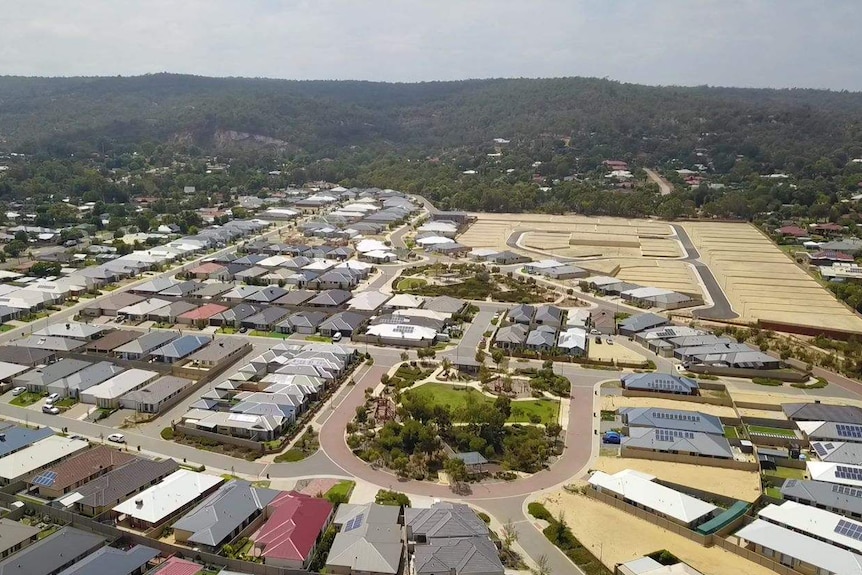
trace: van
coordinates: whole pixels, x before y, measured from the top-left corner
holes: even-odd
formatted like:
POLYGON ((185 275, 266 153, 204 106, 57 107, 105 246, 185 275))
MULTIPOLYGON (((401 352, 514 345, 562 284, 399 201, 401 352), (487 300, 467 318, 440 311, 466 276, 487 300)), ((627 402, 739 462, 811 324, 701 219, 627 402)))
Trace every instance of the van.
POLYGON ((342 334, 339 332, 335 332, 332 336, 332 338, 331 338, 333 342, 337 342, 341 340, 342 338, 342 334))

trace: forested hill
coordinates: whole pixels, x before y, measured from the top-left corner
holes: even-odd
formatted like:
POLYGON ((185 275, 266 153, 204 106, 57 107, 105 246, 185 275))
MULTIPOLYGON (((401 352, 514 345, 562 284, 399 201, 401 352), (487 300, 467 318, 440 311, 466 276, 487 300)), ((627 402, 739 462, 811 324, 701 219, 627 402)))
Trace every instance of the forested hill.
POLYGON ((481 80, 400 84, 345 81, 294 81, 157 74, 137 77, 49 78, 0 77, 0 134, 5 148, 52 153, 93 150, 148 141, 193 143, 208 150, 251 141, 256 145, 321 156, 354 146, 427 153, 467 146, 489 145, 494 137, 512 139, 515 143, 545 136, 557 139, 571 138, 571 146, 615 156, 640 157, 657 162, 689 153, 699 145, 709 145, 715 158, 731 162, 737 153, 769 163, 778 169, 804 163, 814 157, 844 158, 862 155, 862 94, 808 90, 761 90, 714 88, 651 87, 586 78, 481 80))

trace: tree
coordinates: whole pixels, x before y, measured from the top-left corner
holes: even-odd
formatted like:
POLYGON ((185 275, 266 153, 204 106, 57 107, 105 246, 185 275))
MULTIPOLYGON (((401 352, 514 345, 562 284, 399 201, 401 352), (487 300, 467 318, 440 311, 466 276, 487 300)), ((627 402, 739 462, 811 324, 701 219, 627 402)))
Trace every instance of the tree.
POLYGON ((403 507, 411 507, 411 502, 407 495, 402 493, 389 490, 382 489, 376 494, 375 503, 382 505, 395 505, 403 507))
POLYGON ((551 439, 556 440, 562 431, 562 426, 557 422, 547 424, 545 429, 546 433, 551 439))
POLYGON ((17 257, 28 247, 25 243, 17 239, 12 241, 5 245, 3 249, 6 254, 11 257, 17 257))
POLYGON ((41 277, 56 276, 60 274, 62 268, 59 262, 37 262, 30 268, 30 274, 36 277, 41 277))
POLYGON ((533 571, 535 575, 551 575, 551 572, 547 556, 543 554, 537 559, 536 564, 536 569, 533 571))
POLYGON ((513 545, 518 541, 518 534, 517 529, 514 523, 511 519, 508 519, 501 528, 501 540, 504 550, 510 550, 513 545))
POLYGON ((503 360, 505 356, 503 350, 499 349, 494 349, 491 353, 491 357, 494 363, 499 367, 499 365, 503 360))
POLYGON ((14 235, 14 239, 21 242, 26 244, 29 240, 29 236, 26 231, 21 230, 17 231, 14 235))
POLYGON ((449 478, 451 483, 460 483, 466 481, 468 477, 468 474, 465 462, 459 458, 449 458, 444 465, 444 469, 449 478))

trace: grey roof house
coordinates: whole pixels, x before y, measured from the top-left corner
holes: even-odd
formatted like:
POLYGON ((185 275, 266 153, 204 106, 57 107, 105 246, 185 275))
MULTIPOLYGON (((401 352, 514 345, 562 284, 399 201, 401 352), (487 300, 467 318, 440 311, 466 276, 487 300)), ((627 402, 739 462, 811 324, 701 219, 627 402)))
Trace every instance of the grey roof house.
POLYGON ((340 575, 396 575, 401 572, 404 558, 404 547, 398 522, 399 511, 398 507, 373 504, 363 505, 346 505, 339 506, 334 523, 341 526, 341 531, 336 535, 327 558, 326 565, 328 571, 340 575))
POLYGON ((41 392, 45 390, 49 384, 61 379, 92 365, 92 363, 80 360, 67 358, 49 365, 26 372, 13 378, 13 384, 17 386, 26 386, 30 391, 41 392))
POLYGON ((488 538, 489 532, 487 525, 478 517, 474 511, 465 504, 441 502, 433 505, 429 508, 405 508, 404 513, 405 536, 408 542, 419 544, 425 543, 434 538, 451 538, 481 536, 488 538))
POLYGON ((154 331, 145 334, 133 341, 114 349, 112 353, 123 359, 130 360, 142 360, 147 358, 151 352, 157 349, 179 337, 179 332, 163 331, 154 331))
POLYGON ((733 451, 726 437, 705 433, 642 427, 640 428, 630 428, 628 437, 623 438, 622 442, 623 450, 632 449, 680 454, 708 458, 733 459, 733 451))
POLYGON ((466 575, 503 575, 504 569, 499 556, 499 552, 493 542, 487 537, 469 537, 450 539, 435 539, 429 544, 416 546, 413 559, 413 572, 417 575, 439 575, 443 574, 466 575))
POLYGON ((0 519, 0 559, 7 557, 28 545, 37 541, 41 530, 37 527, 26 525, 18 521, 14 521, 5 517, 0 519))
POLYGON ((514 324, 499 328, 495 337, 495 345, 504 349, 514 349, 522 347, 526 341, 529 328, 523 324, 514 324))
POLYGON ((664 429, 673 429, 685 431, 690 431, 723 435, 724 431, 723 425, 718 417, 700 412, 648 407, 644 408, 632 407, 619 410, 623 423, 631 427, 650 427, 664 429))
POLYGON ((510 322, 528 325, 532 324, 537 309, 534 306, 526 304, 520 304, 510 309, 507 314, 507 318, 510 322))
POLYGON ((668 325, 670 322, 667 318, 651 313, 634 315, 620 321, 618 325, 618 330, 621 335, 631 336, 647 329, 668 325))
POLYGON ((682 376, 659 373, 632 373, 621 376, 621 382, 624 389, 662 393, 690 395, 697 395, 699 390, 698 384, 695 380, 682 376))
POLYGON ((210 318, 210 324, 216 326, 229 326, 240 327, 242 320, 261 311, 262 307, 246 303, 241 303, 230 309, 215 315, 210 318))
POLYGON ((285 318, 291 311, 282 307, 272 306, 265 308, 258 313, 248 317, 242 320, 241 325, 248 328, 264 331, 270 331, 274 329, 275 324, 285 318))
POLYGON ((103 361, 89 366, 66 377, 60 379, 48 384, 47 389, 48 393, 58 393, 62 397, 67 397, 78 398, 81 392, 86 390, 107 380, 124 371, 124 368, 107 361, 103 361))
POLYGON ((137 575, 145 572, 149 564, 155 557, 159 556, 160 552, 153 548, 141 545, 136 545, 126 550, 109 547, 103 547, 58 574, 61 575, 137 575))
POLYGON ((54 575, 99 549, 106 542, 103 537, 72 527, 65 527, 51 535, 31 545, 0 562, 0 575, 54 575))
POLYGON ((353 312, 346 311, 337 313, 320 323, 319 328, 321 335, 327 336, 331 336, 338 332, 345 336, 350 336, 364 324, 367 318, 366 316, 353 312))
POLYGON ((212 341, 210 337, 204 336, 184 335, 157 349, 151 352, 151 356, 157 360, 166 363, 174 363, 187 357, 212 341))
POLYGON ((316 333, 319 325, 327 318, 328 314, 321 311, 302 311, 290 315, 288 318, 280 322, 276 326, 276 331, 287 334, 292 333, 297 333, 309 335, 316 333))
POLYGON ((562 309, 551 305, 544 305, 537 308, 533 320, 538 325, 549 326, 559 328, 563 322, 564 313, 562 309))
POLYGON ((77 512, 90 517, 94 517, 113 507, 137 493, 157 483, 161 480, 179 469, 178 463, 172 459, 166 459, 158 461, 142 458, 134 460, 127 464, 89 482, 75 491, 82 497, 73 503, 74 507, 77 512))
POLYGON ((862 489, 820 481, 802 480, 786 480, 781 487, 781 492, 785 500, 789 500, 823 509, 858 520, 862 519, 862 489))

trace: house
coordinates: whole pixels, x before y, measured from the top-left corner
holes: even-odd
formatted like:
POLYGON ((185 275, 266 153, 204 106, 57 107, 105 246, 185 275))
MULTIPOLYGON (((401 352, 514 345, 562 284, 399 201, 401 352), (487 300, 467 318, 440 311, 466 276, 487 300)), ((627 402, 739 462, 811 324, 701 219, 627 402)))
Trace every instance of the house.
POLYGON ((776 231, 777 234, 782 236, 796 238, 796 239, 809 237, 809 233, 804 229, 798 226, 792 225, 787 225, 779 228, 776 231))
POLYGON ((134 360, 141 361, 147 359, 153 351, 178 338, 179 332, 163 331, 153 331, 140 336, 133 341, 114 349, 113 354, 125 360, 134 360))
POLYGON ((183 281, 161 291, 158 295, 162 297, 186 297, 202 287, 201 283, 194 281, 183 281))
POLYGON ((401 293, 394 296, 385 304, 383 309, 387 310, 408 309, 414 309, 422 307, 426 300, 424 297, 401 293))
POLYGON ((348 309, 358 311, 362 311, 373 312, 379 308, 392 297, 392 295, 376 291, 367 291, 356 294, 348 303, 348 309))
POLYGON ((217 326, 228 326, 236 328, 240 327, 243 320, 260 312, 264 308, 247 303, 241 303, 223 312, 211 316, 210 321, 210 325, 217 326))
POLYGON ((79 398, 81 393, 123 372, 124 368, 107 361, 90 365, 63 378, 57 380, 47 385, 47 393, 56 393, 63 397, 79 398))
POLYGON ((811 403, 785 403, 781 405, 783 411, 788 419, 795 421, 829 421, 839 423, 843 423, 858 424, 862 419, 862 408, 855 406, 849 406, 826 404, 818 402, 811 403))
POLYGON ((99 353, 108 354, 118 347, 126 344, 136 339, 140 336, 140 332, 125 330, 113 330, 106 335, 98 339, 93 341, 86 346, 86 351, 90 353, 99 353))
POLYGON ((103 327, 75 322, 68 322, 66 323, 56 323, 47 325, 47 326, 32 333, 37 336, 52 337, 60 337, 77 339, 87 341, 91 341, 107 330, 103 327))
POLYGON ((252 293, 245 298, 245 301, 250 302, 263 304, 272 303, 287 294, 289 292, 282 288, 270 286, 252 293))
POLYGON ((0 434, 2 434, 4 439, 0 444, 0 459, 26 448, 39 441, 50 436, 54 433, 52 429, 48 427, 41 427, 35 429, 4 422, 0 424, 0 434))
POLYGON ((188 295, 190 299, 210 300, 218 297, 234 288, 231 284, 216 282, 205 283, 195 291, 188 295))
POLYGON ((21 365, 14 363, 9 363, 0 361, 0 388, 4 388, 4 391, 9 388, 9 385, 14 377, 24 372, 29 371, 29 367, 25 365, 21 365))
POLYGON ((618 325, 618 330, 620 335, 628 336, 632 336, 645 330, 652 328, 665 326, 671 324, 667 318, 650 313, 636 315, 631 316, 620 321, 618 325))
POLYGON ((698 395, 699 391, 699 387, 696 381, 686 377, 669 374, 655 373, 632 373, 622 376, 620 380, 624 389, 628 390, 675 394, 678 395, 698 395))
POLYGON ((254 555, 262 557, 265 565, 301 570, 308 568, 317 547, 333 516, 333 505, 327 500, 292 492, 283 495, 273 503, 275 509, 265 523, 252 537, 254 555))
POLYGON ((165 478, 160 482, 117 505, 112 509, 116 516, 122 515, 133 529, 148 530, 164 523, 192 504, 208 495, 225 481, 217 476, 180 469, 165 478))
POLYGON ((806 534, 814 538, 856 553, 862 553, 862 539, 855 535, 857 531, 862 531, 862 524, 833 512, 791 501, 787 501, 779 505, 771 504, 761 509, 758 513, 759 518, 792 530, 806 534))
POLYGON ((398 507, 373 504, 361 505, 341 504, 333 522, 341 528, 334 540, 326 561, 327 572, 337 575, 397 575, 401 573, 404 562, 404 547, 398 522, 400 511, 398 507))
POLYGON ((556 280, 578 279, 587 277, 589 274, 588 270, 572 265, 567 264, 549 268, 539 272, 544 276, 556 280))
POLYGON ((599 471, 593 472, 588 481, 593 489, 659 516, 679 525, 692 529, 716 516, 722 510, 713 505, 657 483, 655 477, 627 468, 612 475, 599 471))
POLYGON ((449 296, 443 296, 430 297, 423 303, 422 308, 423 309, 446 314, 452 316, 463 313, 466 309, 468 305, 467 301, 449 296))
POLYGON ((56 575, 97 550, 105 544, 105 540, 102 536, 75 528, 67 526, 29 546, 0 562, 0 575, 56 575))
POLYGON ((9 345, 14 346, 64 352, 71 352, 82 348, 86 346, 86 341, 61 337, 39 336, 30 336, 10 342, 9 345))
POLYGON ((182 559, 177 556, 172 556, 163 563, 157 571, 151 573, 151 575, 199 575, 203 572, 204 566, 200 564, 182 559))
POLYGON ((121 396, 132 391, 137 390, 159 377, 158 372, 139 369, 129 369, 103 382, 93 386, 81 392, 80 397, 82 403, 94 404, 103 409, 114 409, 118 407, 121 396))
POLYGON ((426 248, 428 251, 441 254, 446 256, 453 257, 464 256, 471 251, 471 248, 456 242, 451 242, 447 243, 440 243, 431 245, 426 248))
POLYGON ((527 256, 506 250, 492 254, 486 257, 486 261, 492 262, 497 265, 510 265, 530 262, 532 259, 527 256))
POLYGON ((214 262, 207 262, 189 269, 187 273, 199 280, 206 280, 211 279, 221 281, 229 281, 231 278, 230 274, 225 266, 214 262))
POLYGON ((211 318, 228 310, 226 306, 214 303, 208 303, 201 306, 181 314, 176 317, 177 323, 188 325, 194 325, 199 327, 208 325, 211 318))
POLYGON ((129 292, 142 295, 149 296, 157 294, 182 282, 171 278, 163 277, 158 277, 151 280, 147 281, 128 290, 129 292))
POLYGON ((807 474, 812 480, 825 482, 857 488, 862 488, 862 465, 856 464, 840 464, 832 462, 813 461, 809 460, 806 464, 807 474))
POLYGON ((280 436, 286 425, 292 422, 292 418, 281 415, 260 414, 227 412, 210 412, 200 413, 188 412, 183 417, 185 424, 192 427, 231 437, 236 437, 260 442, 273 440, 280 436))
POLYGON ((110 509, 122 501, 131 497, 142 490, 152 486, 179 469, 177 462, 171 459, 153 460, 141 458, 135 458, 130 462, 92 480, 76 490, 76 496, 73 503, 76 512, 89 517, 95 517, 110 509))
POLYGON ((549 326, 557 329, 561 327, 565 313, 562 309, 551 305, 546 305, 536 308, 533 320, 536 325, 545 326, 549 326))
POLYGON ((536 312, 536 308, 534 306, 526 304, 519 304, 508 311, 507 316, 507 320, 516 324, 521 324, 529 326, 532 325, 536 312))
POLYGON ((202 348, 211 342, 213 338, 206 336, 184 335, 171 341, 165 345, 154 350, 149 354, 157 361, 172 364, 184 359, 193 353, 202 348))
POLYGON ((313 291, 299 289, 291 291, 273 302, 275 305, 298 306, 302 305, 319 294, 313 291))
POLYGON ((146 385, 138 390, 127 393, 120 398, 120 407, 133 410, 142 413, 159 413, 177 403, 183 396, 185 392, 195 383, 191 380, 173 376, 164 376, 146 385))
POLYGON ((32 474, 46 468, 88 448, 89 444, 86 440, 78 439, 71 439, 57 435, 50 435, 0 459, 0 484, 7 485, 22 481, 32 474))
POLYGON ((640 452, 647 451, 678 454, 701 458, 730 459, 735 458, 729 442, 724 436, 699 432, 685 431, 670 429, 646 427, 631 427, 628 431, 628 436, 622 439, 623 454, 636 450, 640 452))
POLYGON ((335 289, 324 291, 306 302, 306 305, 317 307, 338 307, 344 304, 352 298, 352 293, 348 291, 335 289))
POLYGON ((333 289, 350 290, 358 284, 359 278, 351 273, 347 270, 331 270, 323 273, 319 276, 309 281, 307 285, 310 289, 321 290, 333 289))
POLYGON ((405 538, 410 547, 422 545, 428 543, 433 539, 443 538, 488 537, 489 533, 488 527, 467 504, 443 502, 433 504, 430 508, 405 508, 404 513, 405 538))
POLYGON ((832 484, 822 481, 800 480, 786 480, 780 488, 783 498, 787 501, 792 501, 822 509, 851 518, 862 521, 862 490, 846 486, 832 484))
POLYGON ((92 363, 80 360, 67 358, 61 361, 56 362, 43 367, 38 367, 13 378, 12 382, 16 386, 24 386, 30 391, 38 393, 42 393, 46 390, 48 385, 92 365, 92 363))
POLYGON ((525 345, 529 329, 526 325, 516 323, 512 325, 502 327, 498 329, 494 340, 495 346, 505 349, 513 350, 521 348, 525 345))
POLYGON ((758 519, 734 533, 742 546, 797 571, 807 573, 828 573, 854 575, 862 575, 862 557, 858 554, 840 548, 805 534, 792 530, 762 519, 758 519))
POLYGON ((840 441, 814 441, 810 443, 810 448, 817 456, 822 461, 834 463, 844 463, 853 464, 858 461, 862 461, 862 443, 855 443, 840 441))
POLYGON ((318 330, 322 336, 330 337, 337 333, 341 333, 342 336, 350 336, 361 328, 367 320, 366 316, 353 312, 346 311, 334 314, 319 324, 318 330))
POLYGON ((468 537, 452 539, 435 539, 429 544, 416 547, 412 562, 413 566, 413 572, 417 575, 439 575, 443 573, 461 574, 503 575, 504 570, 497 547, 488 537, 468 537))
POLYGON ((267 506, 282 494, 279 491, 256 487, 247 481, 235 480, 226 483, 173 524, 174 536, 177 542, 215 552, 224 544, 230 542, 244 529, 265 512, 267 506))
POLYGON ((380 323, 370 326, 367 330, 366 335, 376 337, 379 344, 404 346, 413 345, 432 345, 438 335, 437 329, 419 325, 415 325, 398 323, 380 323))
POLYGON ((117 310, 117 316, 123 317, 137 321, 144 321, 154 312, 172 303, 168 300, 156 298, 149 298, 135 304, 124 307, 117 310))
POLYGON ((523 347, 539 352, 550 352, 556 345, 556 328, 549 326, 540 325, 528 333, 523 347))
POLYGON ((706 433, 718 435, 724 435, 724 427, 720 419, 716 416, 700 412, 651 407, 633 407, 620 409, 619 413, 623 424, 630 427, 644 427, 706 433))
POLYGON ((804 435, 809 441, 834 442, 862 443, 862 425, 858 425, 829 422, 819 422, 805 421, 796 423, 804 435))
POLYGON ((328 317, 327 313, 320 311, 302 311, 290 315, 288 318, 278 323, 275 327, 275 331, 286 334, 295 333, 311 335, 316 333, 320 324, 328 317))
POLYGON ((41 531, 38 527, 28 525, 5 517, 0 519, 0 560, 19 551, 25 547, 39 540, 39 535, 41 531))
POLYGON ((10 346, 0 346, 0 361, 32 367, 53 363, 56 359, 55 351, 35 348, 24 348, 16 346, 10 346))
POLYGON ((468 255, 469 258, 475 261, 487 261, 493 256, 499 253, 498 251, 493 249, 487 248, 474 248, 468 255))
POLYGON ((60 575, 103 575, 109 573, 113 575, 142 575, 149 570, 150 562, 161 553, 155 549, 142 545, 135 545, 128 549, 120 549, 112 547, 102 547, 61 572, 60 575))
POLYGON ((264 288, 257 286, 253 286, 239 285, 221 295, 220 298, 225 301, 233 303, 238 303, 246 301, 249 297, 264 288))
POLYGON ((281 307, 271 306, 263 309, 259 312, 242 320, 241 326, 247 328, 262 331, 273 331, 276 324, 286 317, 290 314, 290 310, 281 307))
POLYGON ((157 322, 171 324, 176 323, 178 316, 179 316, 197 309, 199 306, 195 304, 184 301, 176 301, 152 312, 148 315, 147 319, 157 322))
POLYGON ((585 355, 588 347, 586 331, 582 328, 576 327, 571 327, 559 333, 556 347, 568 355, 579 357, 585 355))

